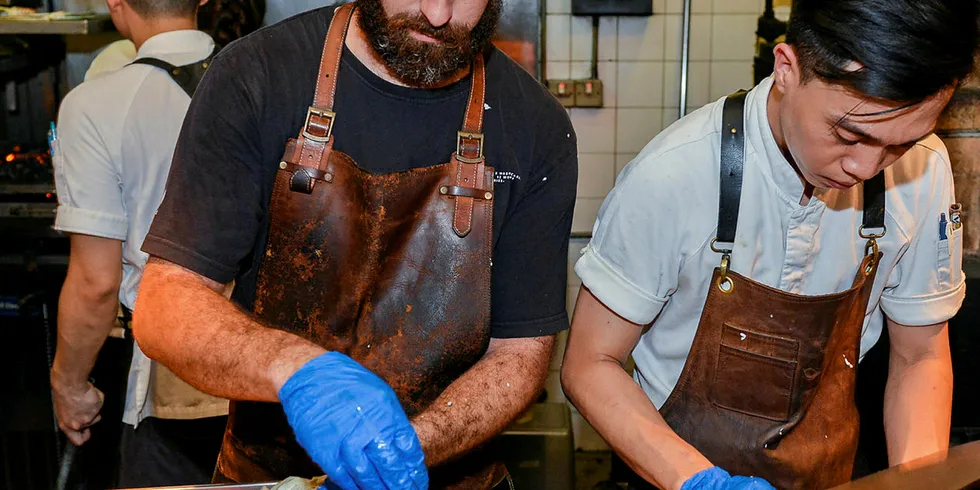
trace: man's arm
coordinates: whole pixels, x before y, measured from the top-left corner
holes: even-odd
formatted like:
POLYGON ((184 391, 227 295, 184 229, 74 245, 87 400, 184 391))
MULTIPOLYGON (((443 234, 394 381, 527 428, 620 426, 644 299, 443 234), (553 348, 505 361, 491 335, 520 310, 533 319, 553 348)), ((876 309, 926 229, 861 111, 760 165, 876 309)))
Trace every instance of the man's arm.
POLYGON ((229 399, 277 402, 279 390, 289 377, 310 360, 326 352, 323 348, 290 333, 265 327, 222 295, 226 286, 172 263, 152 257, 146 267, 134 313, 133 331, 136 339, 146 356, 160 362, 197 389, 213 395, 229 399))
POLYGON ((487 351, 481 359, 451 385, 425 410, 412 419, 426 455, 426 464, 431 467, 442 463, 485 442, 502 431, 522 413, 536 398, 543 386, 554 347, 555 335, 541 337, 510 339, 492 339, 487 351))
POLYGON ((948 449, 951 418, 952 390, 953 381, 947 323, 918 327, 909 327, 898 324, 889 319, 887 323, 890 342, 890 361, 884 401, 884 421, 889 461, 890 465, 896 465, 924 456, 948 449))
POLYGON ((645 479, 665 489, 678 490, 692 475, 714 466, 703 455, 673 432, 650 400, 624 369, 628 357, 639 341, 644 327, 621 318, 602 304, 587 288, 583 287, 578 297, 562 368, 562 384, 566 395, 589 422, 632 469, 645 479))
POLYGON ((59 300, 57 324, 58 341, 50 379, 54 398, 55 413, 60 427, 74 444, 81 445, 90 438, 89 426, 98 422, 103 396, 88 380, 101 348, 113 326, 118 312, 118 293, 121 281, 122 243, 118 240, 71 233, 69 267, 59 300))

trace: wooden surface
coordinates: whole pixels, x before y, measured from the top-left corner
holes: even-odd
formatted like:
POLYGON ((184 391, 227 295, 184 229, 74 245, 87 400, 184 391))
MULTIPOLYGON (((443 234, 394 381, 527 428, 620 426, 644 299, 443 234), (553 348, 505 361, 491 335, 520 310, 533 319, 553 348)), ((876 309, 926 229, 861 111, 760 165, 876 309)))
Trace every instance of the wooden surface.
POLYGON ((903 490, 947 490, 980 489, 980 441, 951 448, 948 452, 919 459, 834 488, 833 490, 870 490, 874 489, 903 490))

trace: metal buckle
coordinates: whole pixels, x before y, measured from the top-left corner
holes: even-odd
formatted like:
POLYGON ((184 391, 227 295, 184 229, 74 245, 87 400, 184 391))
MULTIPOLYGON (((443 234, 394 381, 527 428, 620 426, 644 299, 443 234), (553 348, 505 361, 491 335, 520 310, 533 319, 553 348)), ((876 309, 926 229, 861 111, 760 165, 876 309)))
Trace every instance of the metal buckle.
POLYGON ((720 248, 716 247, 716 243, 718 243, 717 237, 711 239, 710 246, 711 250, 716 253, 723 254, 730 254, 733 250, 733 243, 731 248, 720 248))
POLYGON ((865 233, 866 228, 863 224, 859 230, 859 237, 866 239, 878 239, 884 237, 888 229, 883 225, 881 228, 881 233, 865 233))
POLYGON ((723 255, 720 266, 720 273, 718 278, 716 281, 716 285, 722 293, 729 294, 734 290, 735 282, 728 275, 730 264, 730 255, 726 253, 723 255))
POLYGON ((336 114, 331 111, 317 108, 310 105, 302 134, 304 138, 317 142, 323 143, 327 143, 331 137, 334 121, 336 114), (326 135, 313 134, 310 130, 311 119, 315 116, 326 120, 326 135))
POLYGON ((481 133, 474 133, 462 131, 459 131, 458 134, 456 156, 459 161, 466 163, 476 164, 483 162, 483 151, 484 135, 481 133), (476 140, 478 147, 478 153, 475 158, 467 157, 463 153, 464 140, 476 140))

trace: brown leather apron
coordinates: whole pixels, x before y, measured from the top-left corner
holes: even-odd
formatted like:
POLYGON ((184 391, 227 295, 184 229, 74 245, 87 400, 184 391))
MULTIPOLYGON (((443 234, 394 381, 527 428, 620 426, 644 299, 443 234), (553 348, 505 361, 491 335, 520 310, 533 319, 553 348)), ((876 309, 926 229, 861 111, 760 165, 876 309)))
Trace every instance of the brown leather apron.
MULTIPOLYGON (((332 112, 341 56, 353 6, 347 3, 336 11, 327 34, 314 101, 298 138, 289 141, 278 171, 271 200, 269 239, 258 277, 254 314, 269 326, 291 332, 331 350, 345 353, 392 385, 409 418, 419 413, 484 354, 490 339, 490 271, 493 199, 493 169, 484 162, 482 128, 485 90, 485 70, 482 55, 472 65, 472 86, 462 132, 457 133, 457 152, 447 156, 448 162, 389 174, 372 174, 360 168, 349 156, 334 149, 333 123, 343 123, 343 115, 332 112)), ((298 446, 279 404, 233 402, 216 479, 240 482, 268 481, 293 476, 307 477, 324 474, 298 446)), ((488 488, 503 478, 502 466, 475 455, 431 473, 432 488, 488 488)), ((378 134, 378 144, 399 144, 396 135, 378 134)))
POLYGON ((867 240, 866 253, 850 289, 839 293, 816 296, 803 296, 784 292, 749 279, 729 269, 731 248, 719 245, 734 243, 744 157, 743 117, 745 92, 733 95, 725 102, 722 151, 719 231, 711 249, 723 254, 721 267, 716 268, 689 357, 678 382, 660 411, 670 427, 711 461, 734 475, 763 477, 778 488, 825 489, 850 480, 857 445, 859 420, 855 402, 855 384, 861 331, 880 255, 875 239, 884 235, 865 232, 872 229, 884 230, 884 185, 881 173, 865 185, 865 218, 859 235, 867 240))

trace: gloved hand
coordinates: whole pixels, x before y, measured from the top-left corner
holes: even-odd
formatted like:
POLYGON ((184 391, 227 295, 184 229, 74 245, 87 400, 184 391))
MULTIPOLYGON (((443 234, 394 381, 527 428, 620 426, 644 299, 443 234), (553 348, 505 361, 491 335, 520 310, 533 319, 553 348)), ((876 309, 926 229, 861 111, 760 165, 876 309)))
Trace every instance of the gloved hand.
POLYGON ((732 476, 724 470, 718 467, 714 467, 702 471, 694 475, 682 485, 681 490, 775 490, 773 486, 763 479, 755 477, 732 476))
POLYGON ((311 360, 290 377, 280 390, 279 397, 286 415, 299 443, 316 463, 324 470, 332 483, 347 490, 366 489, 428 489, 428 475, 420 442, 393 390, 380 378, 347 356, 336 352, 328 352, 311 360))

